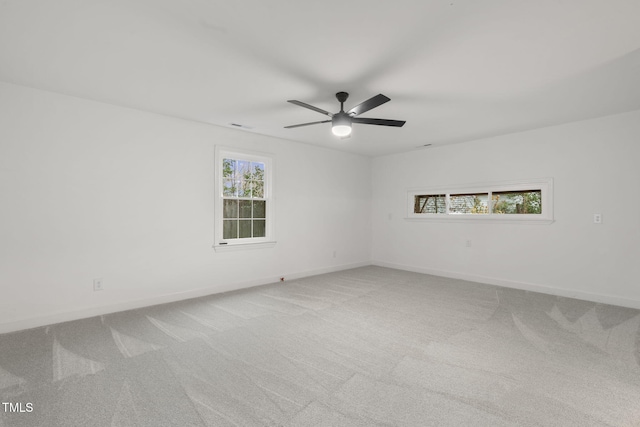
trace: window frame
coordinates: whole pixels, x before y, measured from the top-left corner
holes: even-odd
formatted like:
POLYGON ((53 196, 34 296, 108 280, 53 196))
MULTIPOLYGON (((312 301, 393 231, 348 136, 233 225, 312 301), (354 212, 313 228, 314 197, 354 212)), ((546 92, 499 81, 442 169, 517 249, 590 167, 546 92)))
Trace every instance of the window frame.
POLYGON ((446 221, 480 221, 517 223, 550 223, 554 222, 553 209, 553 182, 552 178, 538 179, 453 186, 426 187, 407 190, 407 220, 446 221), (542 210, 541 214, 493 214, 492 194, 496 192, 515 191, 537 191, 541 191, 541 204, 542 210), (488 212, 479 214, 469 213, 453 213, 449 211, 451 195, 472 194, 480 194, 488 194, 488 212), (416 196, 437 195, 446 194, 446 209, 444 213, 414 213, 416 196))
POLYGON ((273 168, 274 160, 272 154, 221 146, 216 146, 214 160, 215 169, 214 212, 214 250, 219 251, 225 251, 254 248, 271 247, 275 246, 274 223, 273 168), (256 200, 252 197, 248 198, 238 197, 224 197, 223 159, 230 159, 264 163, 264 197, 257 200, 265 200, 265 237, 255 237, 226 239, 223 237, 224 205, 224 199, 245 200, 256 200))

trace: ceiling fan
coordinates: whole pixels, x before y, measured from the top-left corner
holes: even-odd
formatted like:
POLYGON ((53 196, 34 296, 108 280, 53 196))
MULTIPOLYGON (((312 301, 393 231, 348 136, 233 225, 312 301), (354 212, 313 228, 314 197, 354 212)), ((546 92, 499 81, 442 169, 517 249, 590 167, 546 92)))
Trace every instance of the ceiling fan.
POLYGON ((320 113, 331 117, 331 120, 326 120, 300 124, 287 126, 284 128, 293 128, 323 123, 331 122, 333 134, 340 137, 348 137, 351 133, 351 128, 353 123, 377 125, 397 127, 402 127, 405 123, 405 121, 396 120, 356 117, 391 100, 384 95, 379 94, 365 101, 346 112, 344 110, 344 103, 350 95, 346 92, 337 92, 336 97, 340 104, 340 111, 333 114, 329 112, 297 100, 287 100, 291 103, 320 113))

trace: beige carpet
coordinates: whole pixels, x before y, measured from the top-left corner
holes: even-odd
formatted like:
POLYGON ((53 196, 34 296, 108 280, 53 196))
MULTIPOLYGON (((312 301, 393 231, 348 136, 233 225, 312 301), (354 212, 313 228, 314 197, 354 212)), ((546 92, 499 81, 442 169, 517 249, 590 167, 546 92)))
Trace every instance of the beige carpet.
POLYGON ((176 303, 60 324, 0 336, 0 426, 487 426, 640 426, 640 311, 371 266, 176 303))

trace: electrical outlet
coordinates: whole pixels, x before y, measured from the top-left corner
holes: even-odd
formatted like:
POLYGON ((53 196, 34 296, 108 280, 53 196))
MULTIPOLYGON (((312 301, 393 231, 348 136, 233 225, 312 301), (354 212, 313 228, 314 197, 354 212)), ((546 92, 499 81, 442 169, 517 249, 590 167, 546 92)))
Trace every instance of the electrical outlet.
POLYGON ((472 245, 472 241, 470 240, 466 240, 466 247, 471 247, 472 245))
POLYGON ((103 280, 101 279, 94 279, 93 282, 94 291, 99 291, 103 290, 103 280))
POLYGON ((602 223, 602 215, 600 214, 593 214, 593 221, 595 224, 599 224, 602 223))

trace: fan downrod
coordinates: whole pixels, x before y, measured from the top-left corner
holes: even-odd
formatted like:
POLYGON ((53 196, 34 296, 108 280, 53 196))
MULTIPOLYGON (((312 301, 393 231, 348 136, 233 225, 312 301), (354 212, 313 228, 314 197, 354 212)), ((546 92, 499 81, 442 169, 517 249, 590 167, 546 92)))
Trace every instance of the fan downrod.
POLYGON ((345 92, 341 91, 341 92, 336 93, 336 97, 339 102, 341 103, 341 111, 345 110, 343 108, 343 106, 344 102, 348 99, 349 95, 347 92, 345 92))

